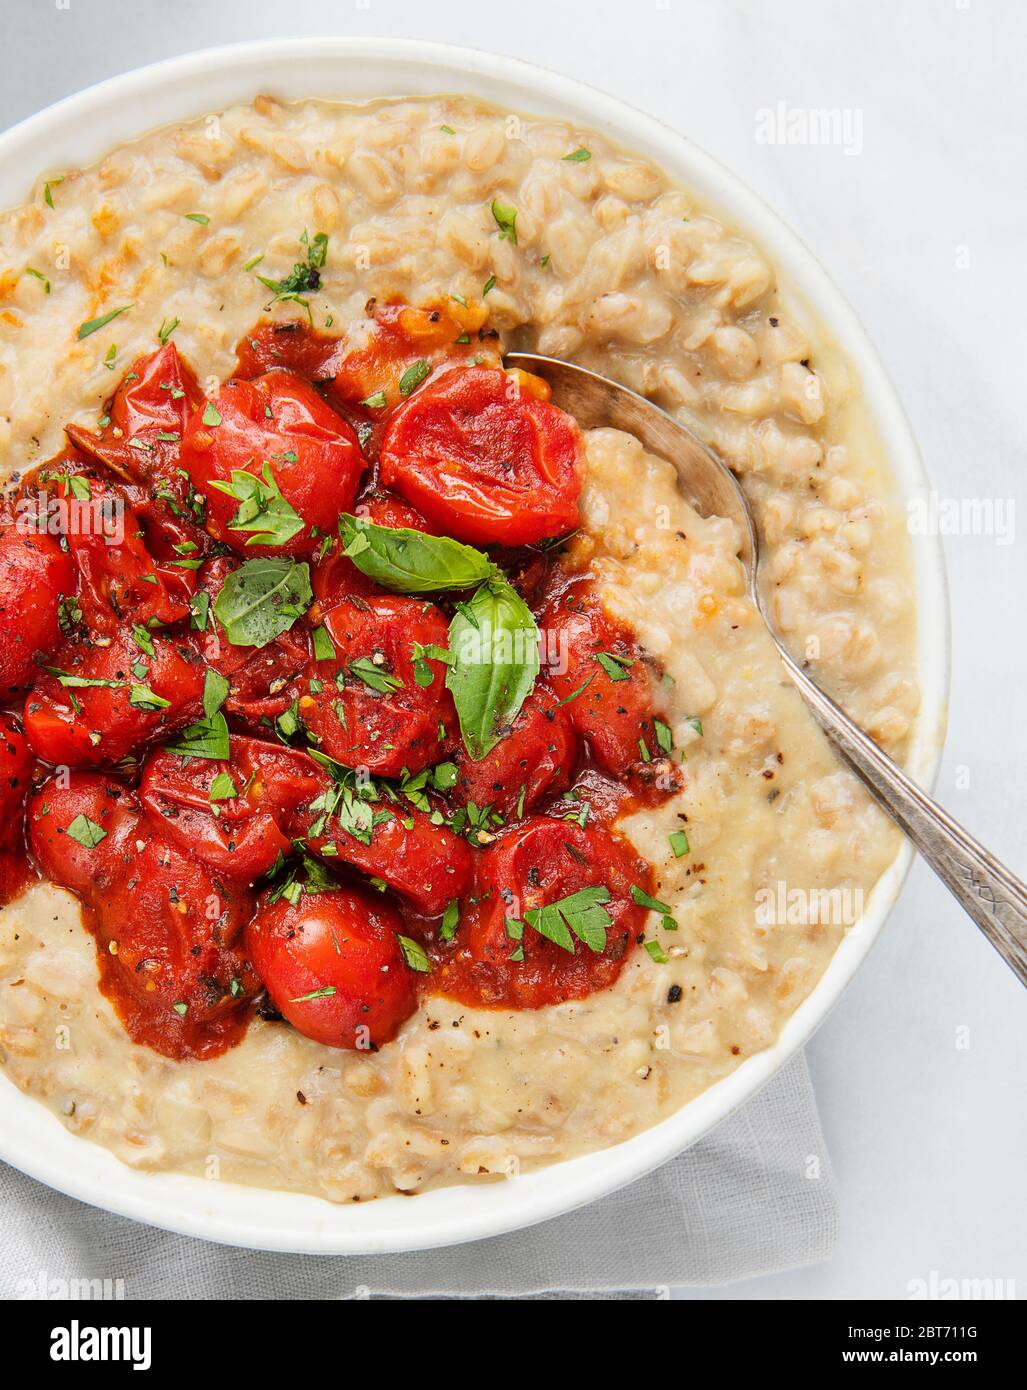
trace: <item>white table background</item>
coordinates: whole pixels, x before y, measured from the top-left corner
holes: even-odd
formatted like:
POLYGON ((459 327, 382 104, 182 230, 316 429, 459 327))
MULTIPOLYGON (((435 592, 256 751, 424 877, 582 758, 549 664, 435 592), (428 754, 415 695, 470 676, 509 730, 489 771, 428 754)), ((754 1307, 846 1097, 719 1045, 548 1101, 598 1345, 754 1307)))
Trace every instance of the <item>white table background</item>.
MULTIPOLYGON (((521 0, 503 5, 454 0, 3 0, 0 117, 3 128, 66 94, 132 67, 209 45, 289 34, 390 35, 460 43, 536 61, 614 93, 683 131, 740 175, 794 227, 832 273, 873 337, 905 403, 935 486, 942 496, 1017 498, 1019 528, 1014 545, 974 536, 946 539, 954 644, 950 733, 939 783, 940 798, 1000 856, 1025 869, 1027 515, 1022 477, 1027 455, 1027 82, 1023 76, 1027 7, 1010 0, 684 0, 521 0), (756 112, 782 101, 790 108, 843 108, 862 113, 863 150, 757 143, 756 112)), ((909 1279, 1013 1278, 1027 1295, 1027 1206, 1022 1197, 1027 1138, 1023 994, 1016 981, 922 864, 917 865, 880 944, 808 1049, 825 1129, 840 1183, 843 1231, 839 1253, 829 1264, 711 1291, 682 1291, 685 1298, 905 1297, 909 1279), (956 1046, 960 1029, 969 1029, 969 1048, 956 1046)))

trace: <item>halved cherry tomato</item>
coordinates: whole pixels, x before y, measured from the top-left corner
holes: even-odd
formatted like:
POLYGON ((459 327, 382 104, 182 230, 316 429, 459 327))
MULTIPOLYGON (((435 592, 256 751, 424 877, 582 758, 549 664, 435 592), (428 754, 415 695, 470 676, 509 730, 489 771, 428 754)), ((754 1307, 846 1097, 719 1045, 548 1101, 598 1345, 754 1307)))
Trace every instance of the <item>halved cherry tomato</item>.
POLYGON ((246 949, 276 1009, 302 1034, 328 1046, 374 1051, 392 1039, 417 1004, 416 976, 407 965, 398 938, 403 926, 396 912, 385 903, 357 890, 341 888, 314 894, 304 893, 295 905, 283 898, 273 902, 265 898, 246 930, 246 949))
POLYGON ((207 497, 206 526, 211 535, 249 556, 272 553, 311 554, 318 546, 322 535, 335 533, 339 513, 350 508, 365 464, 354 431, 306 382, 288 372, 274 371, 250 381, 224 382, 215 400, 195 411, 186 427, 180 457, 195 487, 207 497), (231 524, 240 510, 241 498, 220 492, 212 483, 233 484, 232 472, 241 471, 260 477, 265 464, 270 468, 275 485, 303 523, 302 530, 278 544, 248 544, 257 531, 234 529, 231 524))
POLYGON ((100 461, 122 478, 170 482, 178 465, 181 440, 188 418, 203 400, 194 373, 181 359, 172 341, 149 354, 137 359, 123 377, 106 412, 106 422, 96 433, 75 425, 65 426, 68 437, 80 451, 100 461))
POLYGON ((30 802, 28 817, 32 849, 49 878, 83 897, 96 936, 102 984, 132 1038, 174 1058, 212 1056, 239 1037, 239 1006, 256 993, 259 982, 237 943, 254 907, 252 897, 227 884, 209 869, 171 844, 142 812, 130 790, 100 775, 75 773, 64 787, 57 778, 43 785, 30 802))
POLYGON ((239 882, 251 883, 271 869, 279 854, 288 855, 293 847, 285 831, 293 812, 328 788, 328 776, 304 752, 234 734, 230 740, 230 761, 187 758, 162 750, 150 756, 144 768, 139 793, 142 805, 169 838, 185 852, 194 855, 239 882), (229 781, 238 794, 226 796, 229 781))
POLYGON ((137 622, 143 626, 170 625, 190 615, 190 598, 195 586, 195 572, 172 564, 158 565, 145 546, 140 522, 119 488, 78 477, 79 491, 89 490, 89 499, 74 494, 69 483, 60 484, 60 494, 68 509, 67 542, 80 574, 78 599, 86 629, 107 633, 137 622))
POLYGON ((496 844, 480 855, 474 892, 462 908, 457 951, 445 957, 429 979, 432 987, 467 1003, 494 1007, 537 1008, 585 996, 612 984, 623 967, 627 953, 644 925, 646 910, 636 905, 629 894, 633 883, 648 892, 651 869, 622 838, 600 828, 544 817, 534 817, 502 834, 496 844), (507 921, 523 922, 525 912, 546 907, 586 888, 605 887, 611 896, 601 905, 609 916, 604 949, 599 953, 573 936, 573 952, 548 939, 525 923, 521 937, 511 936, 507 921))
POLYGON ((28 688, 38 671, 35 657, 48 655, 61 641, 59 618, 61 597, 74 595, 76 583, 75 566, 56 538, 44 532, 25 531, 15 522, 0 531, 0 658, 0 701, 6 702, 28 688))
POLYGON ((440 915, 452 900, 463 896, 470 888, 474 870, 474 855, 466 841, 445 826, 435 825, 424 811, 404 806, 387 807, 379 803, 367 807, 374 815, 374 826, 361 835, 344 829, 338 820, 329 818, 318 836, 310 836, 310 824, 318 824, 309 811, 297 820, 295 834, 305 836, 311 852, 325 859, 325 863, 346 862, 381 880, 411 903, 417 911, 429 917, 440 915))
POLYGON ((517 545, 535 542, 571 529, 579 523, 578 500, 583 478, 581 433, 573 419, 555 406, 525 390, 511 375, 493 368, 471 367, 450 370, 418 391, 391 417, 381 447, 381 480, 419 507, 431 522, 452 536, 477 544, 517 545))
POLYGON ((473 801, 479 808, 490 806, 506 818, 516 810, 523 817, 545 794, 562 790, 569 785, 574 765, 577 741, 569 718, 552 693, 539 684, 525 701, 511 728, 484 759, 474 762, 461 746, 454 755, 459 777, 449 795, 461 806, 473 801))
POLYGON ((336 651, 335 660, 314 662, 299 706, 302 719, 319 740, 320 750, 349 767, 364 767, 381 776, 397 776, 404 768, 412 774, 442 757, 457 726, 452 698, 445 686, 445 665, 434 659, 426 660, 433 679, 428 687, 420 685, 414 675, 414 646, 447 646, 448 627, 442 612, 430 603, 405 597, 382 596, 347 600, 329 612, 323 621, 336 651))
POLYGON ((632 635, 609 617, 588 580, 576 582, 546 604, 538 618, 539 625, 548 635, 548 649, 555 654, 548 677, 578 733, 588 741, 598 765, 620 779, 633 772, 646 781, 667 770, 665 756, 657 741, 651 679, 640 648, 632 635), (643 747, 649 756, 648 763, 642 753, 643 747))
POLYGON ((24 730, 36 755, 57 766, 109 765, 192 722, 200 714, 204 677, 203 665, 185 642, 177 643, 155 632, 149 635, 153 656, 144 651, 129 634, 123 632, 111 637, 107 645, 70 641, 53 654, 50 671, 42 671, 25 703, 24 730))
POLYGON ((10 715, 0 713, 0 905, 7 903, 20 892, 31 876, 25 859, 23 841, 23 807, 30 784, 33 756, 21 730, 10 715))
MULTIPOLYGON (((380 592, 380 588, 341 553, 341 545, 337 540, 329 553, 314 565, 312 577, 313 592, 324 610, 334 607, 350 594, 365 595, 380 592)), ((434 534, 433 530, 421 513, 401 499, 382 491, 375 491, 364 496, 354 510, 354 514, 374 524, 392 528, 407 528, 434 534)))

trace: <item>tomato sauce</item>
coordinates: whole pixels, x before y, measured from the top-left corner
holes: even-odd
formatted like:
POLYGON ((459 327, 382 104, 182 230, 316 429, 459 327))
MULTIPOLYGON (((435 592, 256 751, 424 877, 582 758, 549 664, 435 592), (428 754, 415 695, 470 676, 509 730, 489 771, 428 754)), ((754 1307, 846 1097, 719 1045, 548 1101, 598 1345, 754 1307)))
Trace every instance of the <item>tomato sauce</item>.
POLYGON ((447 300, 423 306, 368 303, 365 318, 337 336, 302 323, 261 322, 238 344, 236 376, 208 400, 171 343, 132 364, 93 431, 69 425, 69 448, 19 481, 0 512, 0 706, 0 902, 16 896, 38 871, 76 894, 96 943, 100 986, 132 1039, 172 1058, 207 1059, 238 1043, 263 993, 291 1026, 331 1046, 375 1049, 390 1040, 423 995, 442 995, 477 1008, 538 1008, 610 987, 642 938, 654 875, 616 829, 622 817, 674 794, 682 780, 651 698, 658 672, 631 634, 607 614, 589 577, 564 570, 558 541, 577 524, 582 458, 577 424, 550 403, 544 382, 501 370, 500 345, 481 304, 447 300), (400 528, 480 546, 532 611, 544 638, 540 676, 477 760, 465 749, 450 684, 449 624, 476 587, 393 593, 342 552, 335 521, 350 510, 383 535, 400 528), (305 567, 311 592, 274 628, 254 637, 238 582, 257 559, 305 567), (78 534, 65 519, 26 536, 17 518, 29 498, 43 505, 109 502, 125 524, 119 537, 78 534))

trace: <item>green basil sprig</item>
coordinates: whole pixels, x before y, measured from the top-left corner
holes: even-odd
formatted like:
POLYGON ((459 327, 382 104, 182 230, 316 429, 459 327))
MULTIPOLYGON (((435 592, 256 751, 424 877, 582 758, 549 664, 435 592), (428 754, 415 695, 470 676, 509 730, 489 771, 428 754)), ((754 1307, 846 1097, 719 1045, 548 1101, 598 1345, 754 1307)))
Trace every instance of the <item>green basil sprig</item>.
POLYGON ((453 696, 465 747, 473 760, 481 760, 499 743, 533 688, 539 670, 538 629, 532 613, 518 593, 498 572, 479 587, 470 601, 459 606, 449 628, 449 646, 452 662, 447 669, 446 684, 453 696))
POLYGON ((263 647, 288 630, 309 606, 313 598, 308 564, 279 557, 268 557, 246 561, 228 576, 214 604, 214 613, 230 642, 239 646, 263 647))
POLYGON ((339 529, 345 547, 343 553, 363 573, 385 588, 403 594, 435 592, 469 588, 501 573, 483 552, 448 537, 431 535, 411 528, 391 528, 363 521, 350 514, 340 516, 339 529))

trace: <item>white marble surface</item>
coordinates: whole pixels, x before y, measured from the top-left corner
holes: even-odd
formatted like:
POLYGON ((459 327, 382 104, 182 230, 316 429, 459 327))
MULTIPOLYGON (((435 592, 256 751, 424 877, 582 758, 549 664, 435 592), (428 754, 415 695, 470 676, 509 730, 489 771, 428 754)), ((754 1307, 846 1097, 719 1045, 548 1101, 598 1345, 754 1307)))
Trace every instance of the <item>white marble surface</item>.
MULTIPOLYGON (((1027 548, 1025 365, 1027 361, 1027 88, 1023 74, 1027 8, 1010 0, 771 0, 590 0, 587 6, 532 0, 492 7, 466 0, 288 0, 131 0, 4 0, 0 128, 102 77, 193 48, 256 37, 329 33, 405 36, 462 43, 534 60, 609 90, 684 131, 737 172, 795 227, 835 277, 875 339, 901 394, 940 495, 1017 499, 1019 531, 1012 545, 973 535, 946 539, 953 612, 954 664, 950 733, 939 785, 941 798, 992 848, 1022 870, 1027 862, 1025 771, 1027 548), (769 145, 756 140, 756 112, 782 102, 790 108, 839 108, 862 122, 861 138, 845 146, 769 145)), ((882 941, 808 1051, 841 1190, 844 1237, 830 1264, 686 1297, 905 1297, 909 1280, 928 1277, 1014 1279, 1027 1294, 1027 1221, 1021 1186, 1027 1139, 1023 993, 922 864, 917 866, 882 941)))

